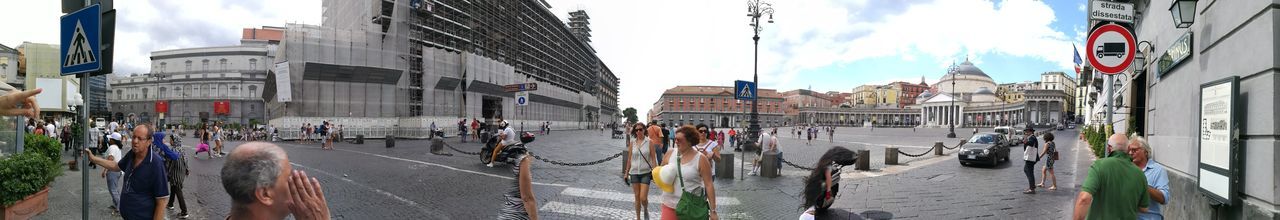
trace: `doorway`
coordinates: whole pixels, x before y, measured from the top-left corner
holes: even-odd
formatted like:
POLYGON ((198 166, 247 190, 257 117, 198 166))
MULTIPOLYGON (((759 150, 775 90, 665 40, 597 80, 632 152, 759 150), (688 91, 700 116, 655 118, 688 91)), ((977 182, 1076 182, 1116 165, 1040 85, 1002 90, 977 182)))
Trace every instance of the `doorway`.
MULTIPOLYGON (((486 124, 492 126, 490 127, 496 127, 496 118, 505 116, 503 113, 502 98, 498 97, 488 96, 482 96, 482 117, 486 124)), ((492 132, 492 128, 490 129, 492 132)))

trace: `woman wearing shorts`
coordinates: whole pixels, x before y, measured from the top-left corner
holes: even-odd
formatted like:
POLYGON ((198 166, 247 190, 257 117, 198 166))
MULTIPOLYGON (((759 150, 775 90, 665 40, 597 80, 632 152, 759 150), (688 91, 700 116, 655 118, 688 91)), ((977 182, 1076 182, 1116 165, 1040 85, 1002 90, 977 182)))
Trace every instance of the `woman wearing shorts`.
POLYGON ((1041 181, 1037 186, 1041 188, 1045 187, 1044 181, 1052 178, 1051 185, 1047 190, 1056 190, 1056 174, 1054 174, 1054 165, 1057 158, 1051 156, 1057 153, 1054 137, 1052 133, 1045 133, 1043 137, 1045 148, 1041 155, 1041 156, 1045 158, 1046 163, 1042 169, 1042 177, 1041 181))
POLYGON ((655 126, 646 126, 642 123, 635 123, 631 133, 636 138, 634 142, 628 143, 627 158, 624 162, 624 182, 628 184, 632 187, 634 195, 634 205, 637 220, 643 215, 648 220, 648 205, 649 185, 652 181, 652 177, 651 172, 656 162, 655 149, 651 140, 658 140, 660 133, 659 128, 655 126))

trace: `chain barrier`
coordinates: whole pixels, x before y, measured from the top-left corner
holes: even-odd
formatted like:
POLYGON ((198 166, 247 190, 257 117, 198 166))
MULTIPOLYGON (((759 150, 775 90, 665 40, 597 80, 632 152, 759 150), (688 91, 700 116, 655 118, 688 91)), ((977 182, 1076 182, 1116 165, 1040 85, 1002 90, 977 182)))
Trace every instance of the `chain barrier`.
POLYGON ((782 158, 777 158, 780 160, 784 163, 792 167, 803 170, 807 171, 811 171, 815 169, 814 168, 804 167, 793 163, 789 161, 782 158))
POLYGON ((611 156, 605 158, 600 160, 588 162, 578 163, 573 163, 563 162, 546 159, 541 157, 537 154, 530 153, 534 158, 538 160, 556 165, 565 166, 588 166, 600 164, 622 156, 626 152, 624 151, 611 156))
POLYGON ((444 145, 449 148, 455 151, 465 155, 480 155, 481 152, 469 152, 458 149, 451 145, 446 142, 444 142, 444 145))
POLYGON ((944 149, 949 150, 955 149, 961 147, 965 142, 966 144, 966 140, 961 140, 958 144, 952 147, 946 147, 944 144, 943 147, 944 149))
POLYGON ((910 157, 920 157, 924 156, 933 151, 934 148, 928 148, 930 149, 926 151, 919 154, 914 154, 916 155, 906 153, 904 152, 899 149, 898 153, 905 156, 910 157))

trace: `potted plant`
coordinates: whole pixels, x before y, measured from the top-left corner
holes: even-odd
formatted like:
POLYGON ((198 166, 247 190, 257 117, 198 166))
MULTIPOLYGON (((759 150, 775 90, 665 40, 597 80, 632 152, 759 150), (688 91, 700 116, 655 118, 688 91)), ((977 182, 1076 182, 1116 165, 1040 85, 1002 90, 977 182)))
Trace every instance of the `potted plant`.
POLYGON ((43 212, 47 209, 49 187, 54 179, 62 173, 59 161, 61 154, 60 144, 54 139, 39 135, 26 135, 24 141, 25 149, 23 153, 0 159, 0 207, 3 207, 3 219, 28 219, 43 212))

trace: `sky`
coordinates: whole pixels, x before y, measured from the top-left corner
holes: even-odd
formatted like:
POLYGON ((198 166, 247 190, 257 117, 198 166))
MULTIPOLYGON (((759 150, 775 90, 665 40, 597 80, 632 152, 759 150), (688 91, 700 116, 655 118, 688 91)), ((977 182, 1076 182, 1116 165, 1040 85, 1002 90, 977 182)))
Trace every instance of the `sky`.
MULTIPOLYGON (((635 107, 643 115, 665 90, 678 85, 732 86, 733 80, 751 80, 753 71, 758 71, 761 88, 784 91, 796 89, 849 92, 858 85, 881 84, 897 81, 936 83, 950 64, 970 60, 999 83, 1039 80, 1040 72, 1055 71, 1073 73, 1072 45, 1083 45, 1085 34, 1085 0, 832 0, 772 1, 774 23, 763 23, 758 49, 758 65, 753 65, 753 41, 745 0, 661 0, 639 1, 607 0, 547 0, 557 16, 566 21, 568 11, 585 9, 591 18, 592 44, 601 59, 621 79, 619 108, 635 107)), ((159 0, 116 0, 118 26, 115 70, 118 74, 149 73, 149 56, 152 51, 195 47, 237 45, 242 27, 281 26, 288 22, 320 24, 321 0, 217 0, 195 1, 159 0)), ((59 1, 8 1, 0 4, 20 6, 0 14, 0 20, 21 22, 7 22, 8 31, 0 32, 0 44, 16 47, 23 42, 57 43, 59 1)))

